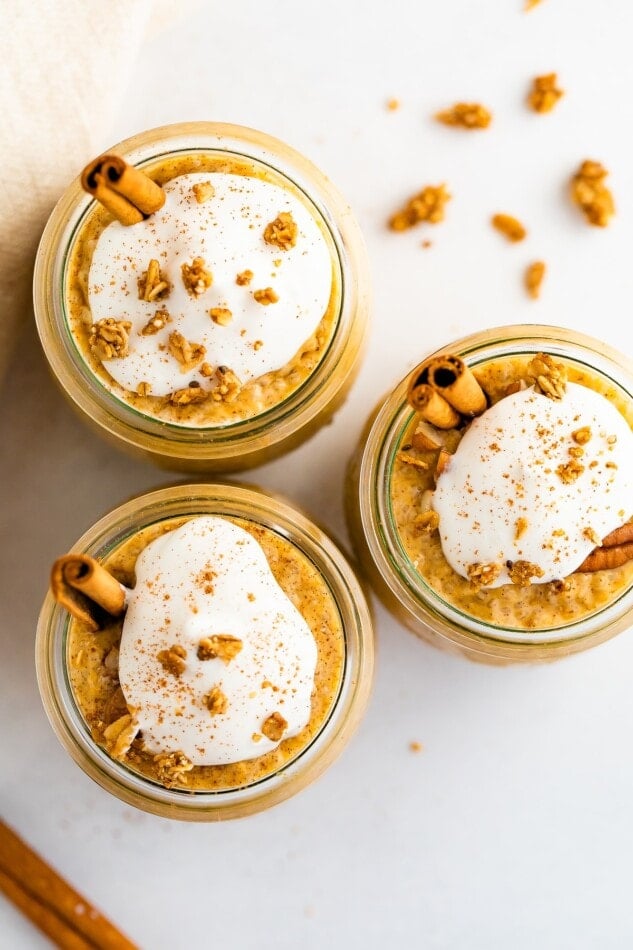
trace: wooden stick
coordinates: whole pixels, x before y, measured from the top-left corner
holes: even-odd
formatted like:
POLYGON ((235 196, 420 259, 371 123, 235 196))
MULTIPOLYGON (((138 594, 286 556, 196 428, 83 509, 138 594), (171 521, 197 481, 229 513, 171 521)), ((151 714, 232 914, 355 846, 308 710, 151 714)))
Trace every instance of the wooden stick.
POLYGON ((87 948, 103 950, 137 950, 136 946, 64 879, 0 819, 0 888, 26 916, 60 947, 69 950, 83 950, 87 948))
POLYGON ((102 628, 105 620, 104 613, 114 617, 121 615, 125 608, 125 588, 104 568, 93 558, 86 555, 70 554, 59 558, 54 562, 51 573, 51 590, 58 603, 66 609, 77 619, 86 624, 93 632, 102 628))
POLYGON ((142 171, 128 164, 119 156, 110 154, 98 157, 85 167, 81 176, 82 187, 97 200, 123 224, 129 226, 139 222, 162 207, 165 201, 165 194, 162 188, 142 171))

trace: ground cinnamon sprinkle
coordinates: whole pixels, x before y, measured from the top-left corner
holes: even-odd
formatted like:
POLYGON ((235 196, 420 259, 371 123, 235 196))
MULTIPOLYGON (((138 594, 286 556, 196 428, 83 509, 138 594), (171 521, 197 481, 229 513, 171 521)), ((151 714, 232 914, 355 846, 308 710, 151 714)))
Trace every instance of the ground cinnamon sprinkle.
POLYGON ((609 172, 598 162, 591 160, 585 160, 572 178, 571 185, 572 200, 583 212, 589 224, 601 227, 607 227, 610 217, 616 212, 611 192, 603 182, 609 172))
POLYGON ((526 229, 518 219, 510 215, 502 213, 498 213, 492 217, 491 222, 493 227, 507 238, 510 242, 518 242, 524 239, 527 233, 526 229))
POLYGON ((444 218, 445 205, 451 198, 444 184, 436 186, 426 186, 417 194, 412 197, 401 210, 395 213, 389 220, 389 227, 395 231, 402 231, 424 221, 434 224, 441 222, 444 218))
POLYGON ((525 287, 530 297, 537 299, 540 295, 540 290, 545 275, 546 267, 544 261, 535 261, 526 268, 524 279, 525 287))
POLYGON ((545 113, 551 111, 559 100, 565 93, 557 87, 557 73, 553 73, 533 78, 533 85, 527 100, 530 107, 537 113, 545 113))
POLYGON ((435 114, 436 120, 448 126, 470 130, 487 128, 490 124, 492 120, 492 114, 487 108, 478 103, 456 103, 450 108, 435 114))

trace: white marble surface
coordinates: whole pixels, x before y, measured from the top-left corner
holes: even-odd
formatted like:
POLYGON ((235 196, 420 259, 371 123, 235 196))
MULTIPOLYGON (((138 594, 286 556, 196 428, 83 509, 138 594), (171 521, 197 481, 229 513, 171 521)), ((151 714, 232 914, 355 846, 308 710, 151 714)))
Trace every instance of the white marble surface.
MULTIPOLYGON (((421 947, 463 950, 628 948, 632 945, 633 781, 631 676, 633 640, 630 632, 587 654, 546 667, 495 669, 460 661, 423 645, 376 607, 379 653, 375 691, 365 722, 341 759, 312 788, 266 814, 239 822, 197 827, 153 818, 119 803, 90 781, 63 752, 43 715, 33 673, 34 628, 51 561, 103 512, 133 493, 176 479, 106 448, 72 415, 50 382, 32 332, 27 333, 2 392, 0 476, 2 487, 0 573, 2 613, 0 814, 146 949, 199 946, 268 949, 421 947), (425 746, 419 755, 408 751, 411 739, 425 746)), ((633 353, 633 184, 629 93, 633 85, 633 5, 627 0, 548 0, 526 15, 521 0, 310 3, 245 0, 232 4, 212 3, 145 46, 125 108, 103 147, 141 129, 183 119, 219 119, 258 127, 284 138, 319 164, 348 196, 365 233, 372 262, 375 299, 373 331, 366 362, 351 397, 334 422, 292 456, 257 471, 256 479, 311 509, 343 538, 341 487, 345 462, 373 401, 429 349, 481 327, 530 321, 573 326, 633 353), (565 198, 567 176, 585 156, 603 160, 610 170, 619 213, 607 232, 587 227, 565 198), (385 217, 416 188, 445 179, 454 195, 444 225, 399 236, 385 231, 385 217), (433 124, 428 114, 458 98, 481 99, 495 110, 495 124, 485 133, 462 134, 433 124), (533 116, 522 103, 530 76, 556 69, 568 95, 550 116, 533 116), (515 212, 531 229, 524 244, 508 246, 486 223, 496 210, 515 212), (520 285, 523 265, 539 256, 550 266, 541 302, 527 300, 520 285), (384 108, 392 95, 403 103, 395 113, 384 108)), ((47 944, 4 900, 0 900, 0 948, 39 948, 47 944)))

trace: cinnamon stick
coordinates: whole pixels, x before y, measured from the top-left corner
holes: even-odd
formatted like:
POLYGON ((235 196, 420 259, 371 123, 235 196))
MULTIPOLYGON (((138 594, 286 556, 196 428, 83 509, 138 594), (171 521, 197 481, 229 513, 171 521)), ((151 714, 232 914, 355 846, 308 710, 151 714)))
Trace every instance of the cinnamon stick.
POLYGON ((123 224, 129 226, 140 222, 147 216, 159 210, 165 202, 165 194, 162 188, 142 171, 127 163, 121 156, 108 154, 97 158, 84 169, 81 176, 82 187, 105 207, 123 224))
POLYGON ((618 544, 608 547, 599 547, 594 549, 575 571, 585 573, 618 568, 626 563, 633 558, 633 542, 618 544))
POLYGON ((68 554, 57 559, 53 565, 51 573, 51 590, 58 603, 66 609, 77 619, 84 623, 94 632, 102 628, 106 620, 105 615, 118 616, 125 610, 125 588, 104 568, 92 557, 79 554, 68 554))
POLYGON ((136 946, 6 825, 0 819, 0 888, 17 907, 58 946, 68 950, 95 950, 137 950, 136 946))
POLYGON ((410 405, 428 422, 440 429, 448 429, 453 428, 458 424, 460 416, 436 390, 428 384, 423 384, 415 387, 408 399, 410 405))
POLYGON ((429 382, 446 400, 449 404, 461 414, 470 417, 483 413, 487 407, 487 400, 485 394, 473 373, 460 357, 449 355, 433 360, 428 369, 429 382))

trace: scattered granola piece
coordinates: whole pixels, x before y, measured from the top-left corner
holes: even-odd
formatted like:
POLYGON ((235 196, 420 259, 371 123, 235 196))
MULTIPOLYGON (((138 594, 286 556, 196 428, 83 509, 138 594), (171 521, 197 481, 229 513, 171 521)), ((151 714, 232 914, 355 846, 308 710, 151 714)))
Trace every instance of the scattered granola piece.
POLYGON ((165 671, 176 677, 180 676, 186 667, 185 659, 187 655, 185 648, 177 644, 173 644, 169 649, 160 651, 157 655, 158 660, 165 671))
POLYGON ((177 406, 183 406, 203 402, 209 397, 210 393, 198 385, 197 387, 192 381, 188 387, 174 391, 170 396, 170 404, 177 406))
POLYGON ((207 378, 212 376, 214 372, 213 367, 207 362, 203 362, 199 369, 200 375, 207 378))
POLYGON ((541 2, 541 0, 525 0, 525 4, 524 9, 526 12, 531 10, 541 2))
POLYGON ((139 299, 150 302, 160 300, 166 297, 169 293, 171 288, 171 284, 161 272, 159 261, 155 259, 150 259, 147 270, 142 273, 137 282, 139 299))
POLYGON ((210 181, 193 184, 192 190, 198 203, 204 203, 212 198, 215 193, 215 188, 210 181))
POLYGON ((585 471, 585 466, 578 462, 576 459, 572 458, 568 463, 562 463, 557 467, 556 472, 563 483, 568 484, 572 483, 585 471))
POLYGON ((104 744, 106 749, 110 756, 119 760, 123 759, 129 750, 134 739, 139 729, 139 725, 134 716, 128 713, 122 716, 107 726, 103 732, 104 744))
POLYGON ((603 182, 609 172, 598 162, 586 159, 572 178, 571 185, 571 191, 572 199, 578 206, 584 214, 589 224, 601 227, 607 227, 610 217, 616 212, 611 192, 603 182))
POLYGON ((422 751, 423 747, 421 743, 417 741, 411 741, 409 744, 409 749, 411 752, 418 753, 422 751))
POLYGON ((144 397, 150 395, 152 387, 149 382, 140 382, 136 389, 137 394, 144 397))
POLYGON ((508 571, 510 579, 515 586, 524 587, 530 586, 531 578, 543 577, 544 572, 539 566, 531 562, 523 560, 518 560, 508 565, 508 571))
POLYGON ((213 283, 213 278, 211 272, 207 270, 204 259, 200 257, 195 257, 191 264, 183 263, 181 266, 182 279, 185 287, 191 296, 199 296, 205 292, 213 283))
POLYGON ((206 696, 204 701, 207 708, 212 715, 224 714, 228 707, 228 700, 226 696, 220 688, 215 685, 206 696))
POLYGON ((298 229, 291 213, 287 212, 281 212, 276 219, 271 222, 266 226, 263 236, 266 243, 277 246, 281 249, 287 251, 296 244, 298 229))
POLYGON ((235 283, 240 286, 244 286, 249 284, 252 280, 254 275, 252 271, 247 269, 237 274, 235 283))
POLYGON ((140 335, 154 335, 163 329, 168 322, 171 322, 171 317, 166 308, 161 308, 155 312, 154 316, 150 318, 147 324, 139 331, 140 335))
POLYGON ((429 463, 424 460, 405 451, 399 451, 396 456, 399 461, 408 465, 425 470, 429 468, 429 463))
POLYGON ((591 428, 588 426, 584 426, 572 432, 572 439, 579 445, 585 445, 591 440, 592 434, 591 428))
POLYGON ((524 276, 524 284, 528 294, 532 298, 537 300, 540 295, 541 286, 545 275, 546 267, 544 261, 535 261, 526 268, 524 276))
POLYGON ((400 101, 396 98, 389 98, 386 103, 386 107, 388 111, 397 111, 400 107, 400 101))
POLYGON ((568 454, 575 458, 581 458, 584 454, 584 449, 580 446, 573 446, 568 449, 568 454))
POLYGON ((262 340, 258 339, 258 340, 254 341, 253 346, 254 351, 256 351, 256 352, 264 346, 264 342, 262 340))
POLYGON ((273 288, 268 287, 263 289, 255 290, 253 294, 255 301, 265 306, 278 302, 279 298, 277 294, 273 288))
POLYGON ((567 374, 563 364, 555 362, 549 354, 540 353, 531 360, 527 368, 528 378, 535 384, 535 389, 554 400, 561 400, 566 392, 567 374))
POLYGON ((515 523, 515 530, 514 539, 519 540, 523 535, 528 528, 529 524, 527 519, 523 517, 519 517, 515 523))
POLYGON ((228 664, 242 650, 243 644, 239 638, 226 634, 220 634, 202 638, 199 642, 197 652, 197 659, 203 661, 219 658, 228 664))
POLYGON ((242 387, 239 379, 234 372, 227 367, 223 366, 219 366, 215 371, 215 375, 218 380, 218 384, 216 388, 211 391, 211 397, 216 401, 233 402, 237 397, 242 387))
POLYGON ((288 723, 280 713, 276 711, 269 716, 263 723, 261 731, 269 740, 276 742, 280 740, 285 730, 287 729, 288 723))
POLYGON ((395 231, 402 231, 424 221, 434 224, 441 222, 445 215, 444 209, 451 196, 447 191, 445 184, 435 186, 426 186, 416 195, 411 198, 402 209, 394 214, 389 221, 389 227, 395 231))
POLYGON ((168 753, 161 752, 153 757, 153 761, 156 766, 159 780, 165 787, 170 788, 180 784, 187 784, 188 780, 187 773, 193 769, 193 764, 181 751, 176 752, 168 753))
POLYGON ((502 213, 497 213, 492 217, 491 222, 493 227, 507 238, 510 242, 518 242, 523 240, 527 233, 526 229, 518 219, 510 215, 502 213))
POLYGON ((563 90, 557 88, 557 75, 555 72, 541 76, 538 76, 533 79, 533 85, 527 99, 529 105, 536 113, 543 113, 551 111, 559 100, 564 94, 563 90))
POLYGON ((493 583, 499 576, 501 572, 501 565, 496 563, 483 564, 479 563, 475 563, 467 566, 467 573, 471 586, 474 590, 478 590, 493 583))
POLYGON ((456 103, 449 109, 435 113, 436 120, 446 125, 471 130, 488 128, 492 119, 492 115, 488 109, 479 103, 456 103))
POLYGON ((117 358, 123 358, 129 354, 129 331, 132 325, 130 321, 120 320, 110 317, 101 319, 91 325, 88 344, 92 353, 101 360, 105 360, 117 358))
POLYGON ((230 324, 233 318, 232 310, 222 307, 210 308, 209 313, 214 323, 222 326, 226 326, 230 324))
POLYGON ((431 509, 415 516, 413 523, 415 527, 426 533, 431 534, 438 530, 439 526, 439 514, 431 509))
POLYGON ((196 367, 203 359, 206 354, 206 348, 201 344, 189 342, 179 331, 174 331, 169 335, 168 348, 169 353, 181 364, 181 372, 187 372, 196 367))

